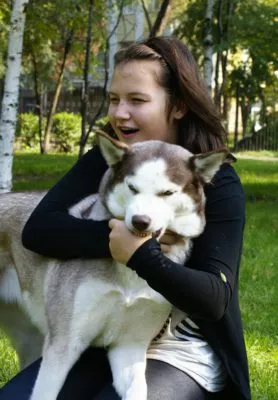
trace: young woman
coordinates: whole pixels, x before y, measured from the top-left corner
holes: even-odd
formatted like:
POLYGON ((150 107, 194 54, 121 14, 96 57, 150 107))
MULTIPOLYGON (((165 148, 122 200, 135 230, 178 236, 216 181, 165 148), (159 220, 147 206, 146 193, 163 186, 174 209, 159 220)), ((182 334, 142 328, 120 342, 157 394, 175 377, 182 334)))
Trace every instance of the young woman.
MULTIPOLYGON (((89 194, 97 192, 100 180, 107 167, 97 145, 85 155, 48 193, 32 214, 24 229, 22 238, 24 246, 43 255, 65 259, 80 257, 85 258, 112 257, 135 271, 175 306, 184 312, 184 320, 177 326, 168 326, 162 337, 151 344, 148 352, 147 379, 149 400, 250 399, 248 371, 238 299, 238 279, 244 223, 244 197, 239 178, 230 164, 224 164, 211 185, 205 187, 207 199, 206 212, 207 223, 204 233, 194 241, 192 255, 186 265, 178 265, 167 258, 167 251, 179 238, 171 234, 165 234, 160 246, 154 239, 137 237, 128 231, 123 222, 113 219, 108 222, 97 222, 76 219, 66 212, 70 206, 89 194)), ((156 139, 178 144, 184 146, 194 153, 210 151, 224 146, 224 132, 219 118, 198 71, 197 65, 188 49, 176 39, 153 38, 118 52, 115 59, 116 66, 109 93, 109 132, 128 144, 144 140, 156 139)), ((59 400, 82 399, 112 400, 118 398, 111 384, 111 374, 104 349, 89 348, 73 368, 59 396, 59 400)), ((0 393, 0 400, 27 400, 36 376, 41 361, 37 361, 19 374, 0 393)))

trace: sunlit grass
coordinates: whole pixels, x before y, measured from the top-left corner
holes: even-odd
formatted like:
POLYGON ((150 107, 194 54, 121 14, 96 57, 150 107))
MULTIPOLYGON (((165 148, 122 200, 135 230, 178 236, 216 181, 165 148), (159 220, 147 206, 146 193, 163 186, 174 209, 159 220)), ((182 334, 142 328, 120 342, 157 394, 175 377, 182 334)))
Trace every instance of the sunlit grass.
POLYGON ((278 381, 278 342, 271 337, 261 334, 257 332, 253 333, 246 330, 245 335, 248 352, 251 385, 252 391, 252 400, 276 400, 278 397, 278 391, 277 387, 278 381))
POLYGON ((18 370, 18 361, 16 353, 14 351, 10 345, 10 344, 7 338, 0 332, 0 387, 2 387, 11 377, 15 375, 18 370))
POLYGON ((240 159, 233 165, 239 174, 242 182, 244 186, 244 190, 246 195, 247 200, 254 201, 259 200, 278 201, 278 162, 274 161, 262 161, 254 160, 240 159))
POLYGON ((235 154, 238 156, 243 157, 247 157, 264 158, 277 158, 278 156, 278 151, 272 150, 261 150, 259 151, 240 151, 235 154))
POLYGON ((254 400, 273 400, 278 398, 278 312, 278 271, 277 267, 278 251, 278 228, 277 203, 263 201, 254 203, 247 203, 245 237, 241 268, 240 291, 241 307, 244 324, 250 370, 251 384, 254 400))
POLYGON ((17 191, 22 190, 31 190, 29 189, 38 190, 47 189, 54 185, 69 169, 76 161, 77 157, 76 155, 60 154, 44 154, 46 155, 22 153, 16 155, 14 158, 13 170, 14 180, 13 190, 17 191))

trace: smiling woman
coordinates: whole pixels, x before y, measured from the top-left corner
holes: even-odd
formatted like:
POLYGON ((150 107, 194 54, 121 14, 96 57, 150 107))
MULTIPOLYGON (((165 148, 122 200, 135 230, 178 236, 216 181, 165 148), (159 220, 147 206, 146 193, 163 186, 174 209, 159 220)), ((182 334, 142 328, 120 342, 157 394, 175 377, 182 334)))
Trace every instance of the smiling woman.
POLYGON ((110 93, 110 103, 108 113, 112 127, 119 138, 127 143, 131 144, 138 141, 154 139, 166 141, 172 143, 176 143, 177 139, 177 120, 181 118, 184 113, 174 107, 169 118, 167 118, 167 112, 168 96, 163 87, 162 88, 154 78, 160 74, 160 67, 159 62, 147 61, 133 61, 121 64, 115 70, 111 84, 110 93))
MULTIPOLYGON (((162 236, 159 243, 153 238, 147 239, 131 235, 123 221, 113 220, 109 230, 108 221, 81 220, 68 214, 69 207, 88 195, 96 193, 107 166, 97 146, 80 159, 70 171, 50 190, 34 211, 24 228, 22 238, 25 247, 48 257, 64 259, 76 258, 89 259, 113 257, 117 258, 128 252, 130 258, 123 267, 132 269, 155 290, 173 305, 173 310, 159 338, 150 344, 146 374, 148 390, 148 400, 178 400, 225 399, 250 400, 248 369, 238 301, 238 282, 244 223, 244 196, 239 178, 229 163, 224 163, 214 178, 213 185, 205 184, 206 206, 206 224, 203 234, 194 241, 191 257, 185 264, 172 262, 163 252, 176 246, 180 239, 179 235, 162 236)), ((219 116, 210 98, 195 61, 188 48, 174 38, 157 38, 133 45, 116 53, 116 67, 111 83, 109 112, 110 126, 106 129, 128 145, 142 141, 159 140, 180 145, 195 153, 224 150, 225 133, 219 116)), ((113 387, 106 351, 99 351, 93 348, 87 350, 68 378, 59 396, 59 400, 89 399, 106 400, 119 399, 113 387)), ((0 400, 27 400, 40 365, 39 359, 20 374, 0 392, 0 400)), ((168 177, 174 177, 178 168, 165 171, 168 177)), ((166 188, 161 194, 173 197, 172 188, 166 188)), ((192 178, 190 184, 196 190, 197 180, 192 178)), ((133 188, 138 191, 137 183, 132 182, 133 188)), ((138 327, 142 329, 143 321, 138 321, 138 327)), ((113 166, 116 175, 119 165, 113 166)))

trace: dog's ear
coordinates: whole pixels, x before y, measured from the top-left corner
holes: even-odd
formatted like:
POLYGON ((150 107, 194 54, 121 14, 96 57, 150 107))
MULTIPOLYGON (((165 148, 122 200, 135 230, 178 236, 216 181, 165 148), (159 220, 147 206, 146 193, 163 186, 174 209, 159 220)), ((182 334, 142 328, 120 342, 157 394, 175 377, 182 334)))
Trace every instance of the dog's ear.
POLYGON ((207 183, 211 181, 214 176, 224 162, 232 162, 236 160, 234 156, 226 149, 224 149, 192 156, 189 161, 189 164, 192 170, 198 174, 203 180, 203 181, 207 183))
POLYGON ((104 157, 109 167, 110 167, 119 162, 128 151, 129 150, 129 146, 124 143, 119 141, 119 140, 113 138, 105 132, 99 129, 98 129, 94 131, 96 132, 96 134, 97 142, 100 147, 102 154, 104 157))

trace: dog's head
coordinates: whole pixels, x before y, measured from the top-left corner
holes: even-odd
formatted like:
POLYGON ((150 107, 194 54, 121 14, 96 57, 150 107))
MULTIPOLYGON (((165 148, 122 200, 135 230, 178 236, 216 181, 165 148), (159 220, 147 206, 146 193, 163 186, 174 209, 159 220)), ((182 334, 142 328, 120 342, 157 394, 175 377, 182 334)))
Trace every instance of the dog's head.
POLYGON ((182 236, 191 238, 197 236, 203 231, 205 223, 204 211, 205 201, 203 185, 210 182, 222 163, 227 159, 229 153, 226 149, 199 155, 194 155, 182 147, 159 141, 148 141, 136 143, 130 146, 111 138, 107 135, 101 134, 99 141, 101 150, 110 168, 103 189, 103 197, 107 208, 114 217, 125 220, 127 227, 137 235, 151 234, 159 238, 168 228, 182 236))

